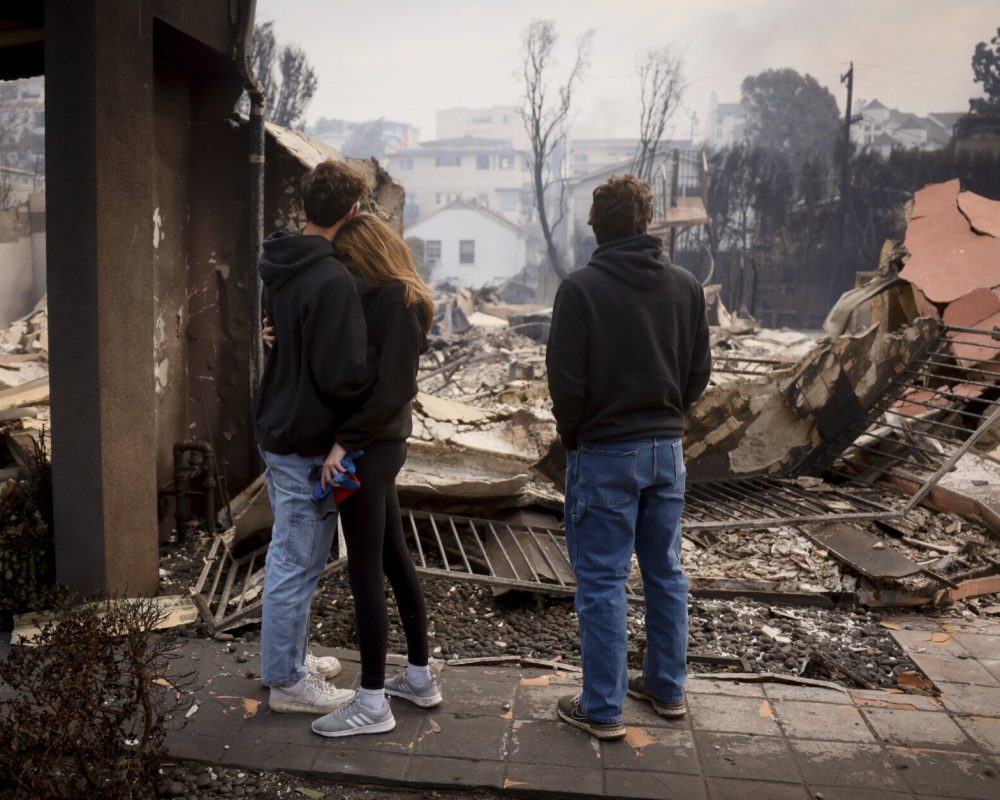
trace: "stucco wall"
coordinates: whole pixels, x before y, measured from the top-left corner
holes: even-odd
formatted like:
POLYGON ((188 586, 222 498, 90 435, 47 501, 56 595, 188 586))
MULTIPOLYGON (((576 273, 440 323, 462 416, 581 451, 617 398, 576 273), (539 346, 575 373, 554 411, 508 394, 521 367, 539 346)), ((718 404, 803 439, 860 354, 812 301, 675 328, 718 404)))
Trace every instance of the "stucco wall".
POLYGON ((474 288, 512 278, 524 269, 526 262, 525 238, 514 229, 473 209, 456 208, 446 210, 407 229, 406 237, 417 237, 426 241, 441 240, 441 260, 431 273, 431 282, 450 280, 462 286, 474 288), (475 264, 459 263, 459 240, 471 240, 475 242, 475 264))

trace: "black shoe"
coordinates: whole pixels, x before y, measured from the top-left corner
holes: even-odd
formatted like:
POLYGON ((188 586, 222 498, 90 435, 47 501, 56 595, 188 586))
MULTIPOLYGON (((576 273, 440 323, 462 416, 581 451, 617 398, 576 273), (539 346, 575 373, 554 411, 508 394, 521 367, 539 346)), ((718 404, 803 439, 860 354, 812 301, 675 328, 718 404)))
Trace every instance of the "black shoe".
POLYGON ((686 700, 682 698, 678 703, 670 703, 655 697, 646 688, 644 676, 640 673, 636 673, 629 676, 628 683, 628 695, 639 700, 650 702, 658 715, 665 718, 682 718, 687 712, 686 700))
POLYGON ((622 722, 614 723, 602 723, 591 720, 580 709, 578 696, 568 695, 559 699, 557 705, 558 716, 564 721, 589 733, 598 739, 607 740, 622 739, 626 734, 626 728, 622 722))

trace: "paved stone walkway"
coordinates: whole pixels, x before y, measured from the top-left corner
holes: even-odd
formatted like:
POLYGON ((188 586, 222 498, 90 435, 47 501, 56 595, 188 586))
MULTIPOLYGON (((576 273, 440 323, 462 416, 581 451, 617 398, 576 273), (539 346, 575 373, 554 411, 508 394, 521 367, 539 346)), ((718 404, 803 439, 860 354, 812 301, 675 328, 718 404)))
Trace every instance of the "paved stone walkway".
MULTIPOLYGON (((570 672, 514 667, 434 666, 440 669, 445 703, 427 712, 398 699, 392 703, 398 726, 392 733, 327 740, 311 733, 308 716, 275 714, 267 708, 267 693, 257 678, 259 659, 241 643, 185 640, 180 668, 198 671, 197 708, 187 719, 185 729, 170 733, 167 746, 173 757, 257 769, 281 769, 333 780, 443 788, 488 789, 529 796, 754 800, 889 800, 893 798, 1000 798, 1000 650, 1000 628, 949 633, 943 629, 908 631, 899 623, 896 633, 932 636, 947 633, 953 642, 983 655, 966 674, 954 662, 970 663, 944 645, 930 654, 956 671, 941 701, 929 697, 763 682, 693 678, 689 686, 690 715, 682 721, 665 721, 647 705, 628 699, 624 710, 629 733, 624 741, 601 743, 556 719, 556 698, 579 689, 579 676, 570 672)), ((356 652, 317 649, 318 654, 335 653, 345 663, 339 686, 356 686, 359 670, 356 652)))

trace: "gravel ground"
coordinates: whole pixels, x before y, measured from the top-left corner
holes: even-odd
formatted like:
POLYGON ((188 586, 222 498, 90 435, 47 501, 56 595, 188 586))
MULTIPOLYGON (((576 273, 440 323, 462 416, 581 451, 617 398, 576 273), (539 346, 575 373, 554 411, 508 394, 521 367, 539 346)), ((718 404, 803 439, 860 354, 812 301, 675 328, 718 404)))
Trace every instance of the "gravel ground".
MULTIPOLYGON (((690 605, 690 652, 702 655, 742 658, 745 666, 753 671, 800 675, 831 680, 853 687, 868 685, 894 687, 900 671, 919 671, 880 624, 885 613, 863 609, 793 608, 771 607, 747 601, 693 600, 690 605)), ((436 657, 448 659, 512 654, 580 663, 576 616, 571 599, 512 593, 496 597, 490 587, 425 579, 431 651, 436 657)), ((317 593, 313 604, 313 639, 321 645, 357 648, 352 602, 345 570, 328 578, 317 593)), ((184 546, 166 545, 163 552, 161 585, 164 593, 185 592, 200 569, 209 538, 195 535, 184 546)), ((628 619, 633 665, 638 666, 644 630, 643 608, 630 606, 628 619)), ((405 653, 405 639, 395 616, 390 593, 389 651, 405 653)), ((260 635, 256 627, 236 632, 250 642, 260 635)), ((722 671, 718 665, 692 665, 692 672, 722 671)))

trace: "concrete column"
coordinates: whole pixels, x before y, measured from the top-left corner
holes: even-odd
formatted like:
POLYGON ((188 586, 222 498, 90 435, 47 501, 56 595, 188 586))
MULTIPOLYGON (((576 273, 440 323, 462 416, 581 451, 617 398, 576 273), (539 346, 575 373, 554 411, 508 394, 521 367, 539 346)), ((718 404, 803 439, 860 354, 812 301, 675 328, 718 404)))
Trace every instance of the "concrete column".
POLYGON ((123 0, 82 3, 75 0, 45 0, 46 136, 48 224, 48 272, 57 580, 83 592, 155 593, 158 579, 154 412, 154 351, 152 157, 152 18, 146 4, 123 0))
POLYGON ((32 295, 32 304, 37 304, 46 293, 47 289, 46 270, 46 209, 44 193, 32 193, 29 197, 29 206, 31 238, 33 284, 32 295))

